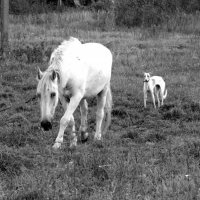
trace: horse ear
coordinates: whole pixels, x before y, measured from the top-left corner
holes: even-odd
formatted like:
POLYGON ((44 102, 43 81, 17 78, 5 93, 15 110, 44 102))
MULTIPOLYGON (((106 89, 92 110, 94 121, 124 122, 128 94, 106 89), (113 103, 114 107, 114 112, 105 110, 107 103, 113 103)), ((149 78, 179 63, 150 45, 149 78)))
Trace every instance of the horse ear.
POLYGON ((39 67, 37 69, 37 75, 36 79, 39 81, 42 77, 43 76, 43 72, 41 71, 39 67))
POLYGON ((51 80, 54 81, 56 79, 57 75, 58 74, 54 71, 56 70, 53 70, 51 76, 51 80))

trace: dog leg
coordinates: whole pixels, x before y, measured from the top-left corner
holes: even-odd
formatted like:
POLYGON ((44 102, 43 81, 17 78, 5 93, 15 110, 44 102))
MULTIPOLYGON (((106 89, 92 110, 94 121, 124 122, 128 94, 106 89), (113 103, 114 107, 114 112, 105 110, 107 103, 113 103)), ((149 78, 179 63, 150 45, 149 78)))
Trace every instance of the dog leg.
POLYGON ((153 103, 155 110, 156 108, 155 99, 154 95, 154 91, 152 89, 150 90, 151 94, 153 103))
POLYGON ((144 84, 143 88, 144 98, 144 107, 146 108, 147 94, 147 87, 145 83, 144 84))
POLYGON ((161 99, 162 99, 161 105, 163 105, 163 102, 164 100, 167 96, 167 91, 165 87, 165 85, 162 89, 161 93, 162 93, 161 99))
POLYGON ((144 91, 144 107, 146 108, 147 95, 147 91, 144 91))
POLYGON ((160 90, 156 89, 156 94, 158 105, 158 109, 160 107, 160 103, 159 94, 160 90))
POLYGON ((161 106, 163 106, 164 96, 163 98, 163 93, 164 92, 160 91, 161 101, 161 106))

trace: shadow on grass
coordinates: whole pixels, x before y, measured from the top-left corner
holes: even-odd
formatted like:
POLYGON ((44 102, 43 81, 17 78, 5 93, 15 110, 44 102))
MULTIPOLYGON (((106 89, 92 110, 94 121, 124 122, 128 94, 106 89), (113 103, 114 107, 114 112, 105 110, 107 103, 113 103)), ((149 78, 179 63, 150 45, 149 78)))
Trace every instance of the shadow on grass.
POLYGON ((173 104, 169 104, 163 105, 159 111, 161 113, 162 117, 162 119, 167 120, 173 120, 192 121, 199 121, 200 119, 200 104, 195 102, 185 102, 180 105, 173 104))
POLYGON ((187 151, 188 157, 194 159, 198 161, 200 157, 200 141, 189 141, 191 142, 187 142, 184 146, 185 151, 187 151))
POLYGON ((132 140, 134 142, 139 144, 142 143, 150 142, 151 143, 156 143, 165 141, 167 138, 163 133, 155 132, 156 131, 152 132, 151 130, 143 130, 137 129, 135 130, 130 130, 125 134, 121 137, 124 138, 128 138, 132 140))
POLYGON ((26 158, 26 159, 19 156, 14 155, 12 152, 1 152, 0 155, 0 170, 1 172, 9 177, 19 176, 22 172, 23 171, 22 168, 32 169, 34 168, 34 164, 32 160, 26 158))
POLYGON ((1 131, 0 138, 0 143, 9 147, 13 147, 17 148, 26 146, 26 144, 39 144, 39 142, 37 138, 32 134, 31 128, 25 125, 22 125, 16 122, 17 123, 10 126, 11 127, 5 126, 4 127, 4 131, 1 131))
POLYGON ((33 191, 31 192, 26 194, 20 195, 14 199, 12 200, 41 200, 45 198, 42 192, 38 191, 33 191))

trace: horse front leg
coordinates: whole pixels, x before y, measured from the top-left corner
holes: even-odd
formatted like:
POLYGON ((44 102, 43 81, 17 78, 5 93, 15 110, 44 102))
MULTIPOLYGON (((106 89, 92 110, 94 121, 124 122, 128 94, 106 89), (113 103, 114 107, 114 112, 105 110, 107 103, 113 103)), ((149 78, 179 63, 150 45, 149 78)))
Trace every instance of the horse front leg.
MULTIPOLYGON (((74 96, 72 96, 68 105, 67 109, 64 114, 60 121, 60 126, 57 138, 56 137, 55 144, 53 146, 54 149, 56 149, 60 148, 62 143, 63 143, 63 138, 65 129, 66 129, 69 124, 71 120, 74 121, 73 118, 73 114, 75 110, 79 104, 82 98, 82 95, 78 93, 74 96)), ((73 138, 70 143, 70 147, 71 147, 77 143, 77 137, 75 133, 73 138)))
MULTIPOLYGON (((71 145, 72 146, 76 146, 77 144, 77 139, 75 125, 75 121, 72 113, 70 120, 70 124, 72 128, 71 137, 71 142, 72 140, 71 145)), ((61 98, 60 96, 60 101, 64 110, 65 111, 66 111, 69 103, 63 95, 61 98)))
POLYGON ((104 109, 106 102, 106 96, 107 90, 104 90, 98 94, 97 99, 97 105, 96 120, 96 131, 94 137, 95 140, 101 140, 101 134, 102 130, 101 130, 103 118, 104 118, 104 109))

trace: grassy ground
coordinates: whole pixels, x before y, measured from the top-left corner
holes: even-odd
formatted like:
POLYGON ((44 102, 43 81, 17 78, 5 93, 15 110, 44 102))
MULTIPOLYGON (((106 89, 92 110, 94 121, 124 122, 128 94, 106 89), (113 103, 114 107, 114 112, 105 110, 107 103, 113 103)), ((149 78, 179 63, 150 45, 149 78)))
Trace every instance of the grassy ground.
MULTIPOLYGON (((147 200, 160 199, 200 199, 200 171, 199 167, 200 151, 200 107, 199 102, 200 94, 199 59, 200 51, 198 21, 192 21, 193 25, 185 21, 185 30, 183 25, 175 27, 175 22, 167 25, 161 30, 165 30, 172 26, 177 31, 169 32, 154 29, 113 30, 112 21, 109 17, 100 13, 95 15, 87 11, 81 12, 71 11, 70 13, 54 14, 44 14, 32 16, 10 16, 10 45, 11 51, 9 59, 1 59, 0 93, 0 198, 16 200, 27 199, 57 199, 118 200, 143 199, 147 200), (59 120, 63 113, 62 108, 58 107, 53 126, 53 131, 43 132, 39 126, 40 113, 37 101, 31 98, 35 93, 37 83, 35 79, 37 66, 44 70, 48 66, 47 62, 52 49, 69 35, 80 38, 83 42, 93 41, 102 43, 109 47, 113 53, 114 59, 112 77, 113 106, 111 127, 101 143, 93 142, 92 136, 95 124, 95 99, 89 99, 89 130, 91 134, 90 140, 84 144, 79 144, 75 150, 69 150, 66 132, 65 141, 60 151, 53 151, 52 146, 58 132, 59 120), (144 71, 163 76, 166 81, 168 92, 168 96, 163 107, 154 111, 150 97, 146 109, 143 108, 143 79, 142 75, 144 71), (195 32, 191 29, 195 26, 195 32)), ((77 128, 80 123, 79 113, 77 110, 75 114, 77 128)), ((191 15, 188 21, 191 22, 191 15)))

